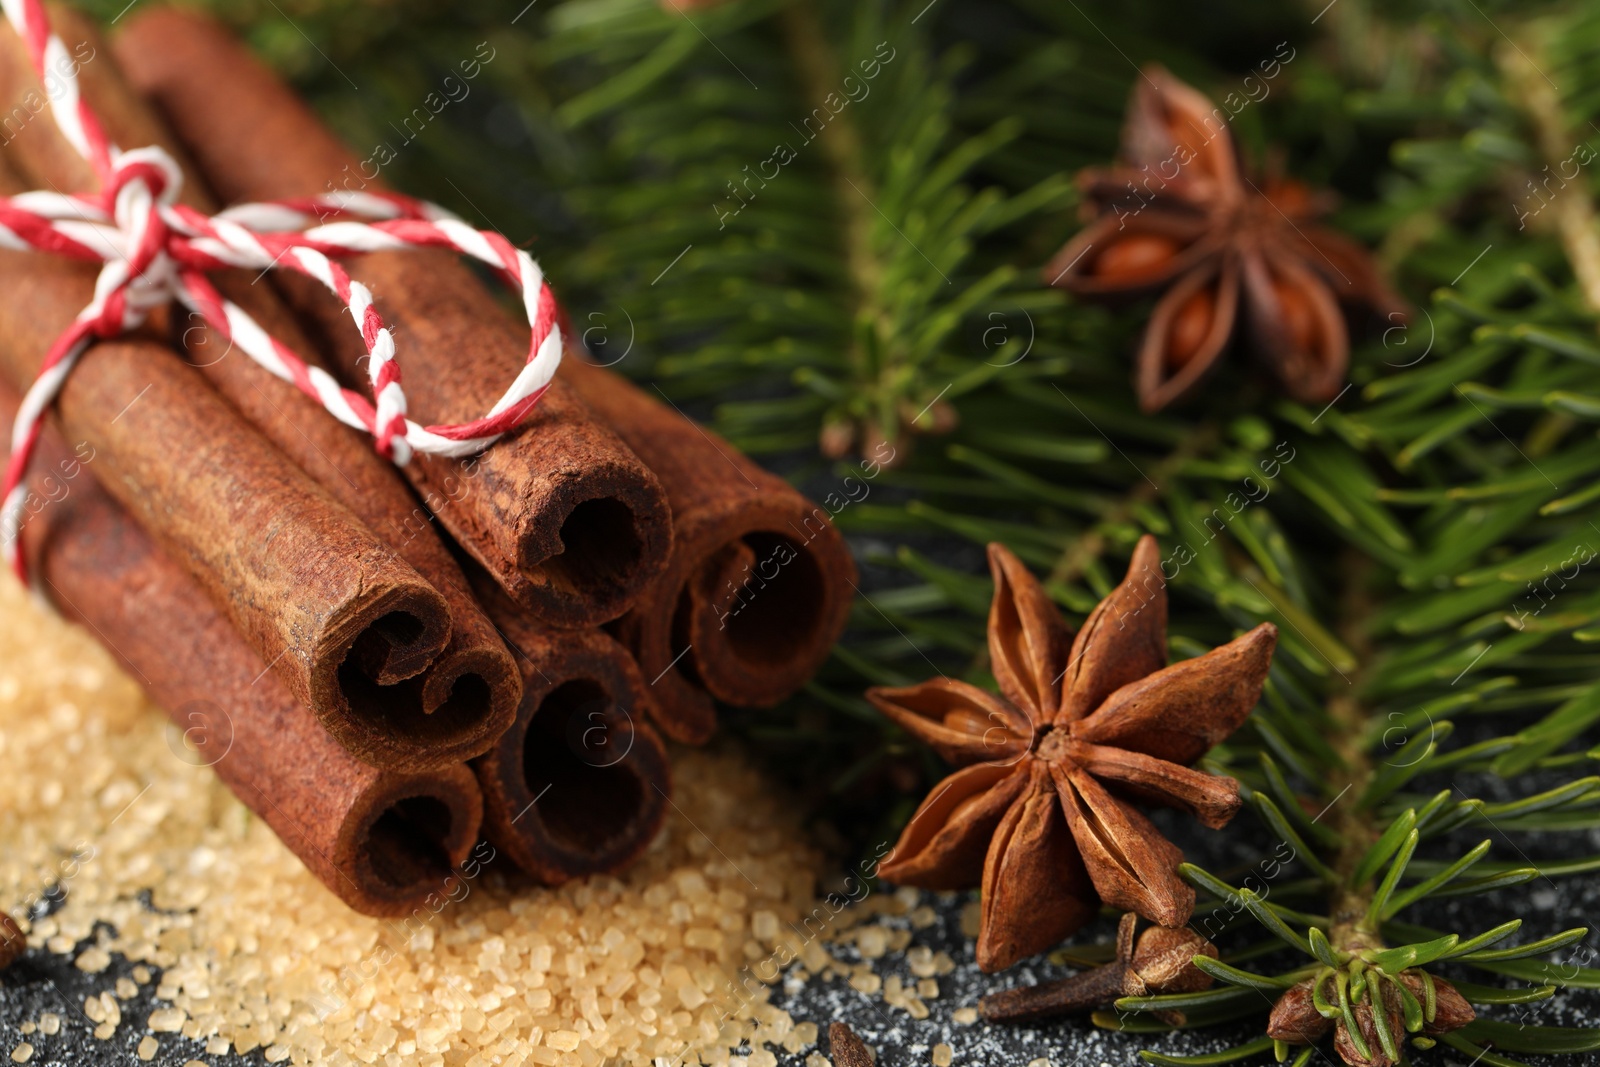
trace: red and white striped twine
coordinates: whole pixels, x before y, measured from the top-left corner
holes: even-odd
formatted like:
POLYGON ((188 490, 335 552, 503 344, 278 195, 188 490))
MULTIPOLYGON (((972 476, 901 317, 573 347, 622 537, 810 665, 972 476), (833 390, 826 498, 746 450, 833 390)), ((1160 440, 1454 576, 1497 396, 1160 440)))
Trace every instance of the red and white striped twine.
POLYGON ((211 217, 177 203, 182 174, 169 154, 156 146, 123 151, 109 142, 97 117, 82 99, 68 50, 51 29, 40 0, 0 0, 0 10, 22 37, 41 81, 48 69, 58 77, 50 106, 58 127, 99 176, 103 191, 89 195, 31 192, 0 200, 0 248, 49 252, 103 263, 91 300, 49 350, 15 420, 0 509, 0 550, 24 582, 28 581, 19 535, 28 491, 22 483, 44 417, 77 359, 95 341, 122 334, 143 322, 152 309, 174 300, 198 315, 250 358, 313 398, 341 422, 373 435, 378 452, 403 466, 415 452, 457 457, 476 453, 519 424, 547 390, 562 357, 560 317, 555 298, 535 260, 497 233, 475 229, 440 206, 398 195, 357 192, 238 205, 211 217), (365 286, 351 278, 335 259, 366 252, 443 246, 486 263, 521 294, 533 338, 521 372, 485 416, 469 423, 423 426, 409 419, 394 342, 365 286), (346 305, 366 345, 372 399, 342 387, 326 371, 308 365, 216 290, 204 273, 224 268, 289 269, 319 280, 346 305))

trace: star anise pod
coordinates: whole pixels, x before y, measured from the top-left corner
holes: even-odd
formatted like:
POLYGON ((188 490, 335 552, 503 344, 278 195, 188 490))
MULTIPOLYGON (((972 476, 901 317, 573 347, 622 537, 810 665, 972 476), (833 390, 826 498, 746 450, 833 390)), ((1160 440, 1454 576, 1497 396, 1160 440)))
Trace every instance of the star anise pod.
POLYGON ((1138 800, 1185 809, 1213 829, 1226 823, 1240 806, 1236 781, 1190 769, 1189 765, 1239 726, 1257 703, 1276 640, 1276 628, 1267 623, 1202 656, 1167 666, 1165 584, 1156 540, 1146 535, 1135 549, 1126 580, 1095 608, 1074 641, 1036 578, 1001 544, 988 546, 995 591, 987 627, 991 666, 1002 695, 944 677, 909 688, 873 688, 866 695, 878 709, 960 768, 940 783, 915 813, 880 872, 890 881, 945 891, 982 886, 979 968, 995 972, 1051 946, 1089 921, 1102 901, 1167 926, 1182 925, 1192 912, 1195 891, 1176 873, 1183 856, 1130 801, 1138 800))
MULTIPOLYGON (((1196 955, 1218 958, 1218 951, 1209 940, 1189 929, 1151 926, 1136 935, 1137 916, 1129 911, 1119 922, 1115 959, 1109 963, 1057 981, 1010 989, 981 998, 978 1010, 986 1021, 1002 1023, 1030 1023, 1109 1006, 1120 998, 1158 994, 1198 992, 1210 988, 1213 978, 1192 963, 1196 955)), ((1161 1011, 1155 1015, 1172 1025, 1182 1025, 1185 1019, 1181 1012, 1161 1011)))
POLYGON ((1407 1032, 1433 1035, 1458 1029, 1475 1019, 1475 1011, 1451 983, 1416 967, 1400 971, 1394 978, 1369 971, 1361 992, 1350 994, 1350 1016, 1356 1024, 1353 1030, 1347 1023, 1335 989, 1336 979, 1331 968, 1314 978, 1301 981, 1282 994, 1271 1012, 1266 1033, 1277 1040, 1296 1045, 1313 1044, 1333 1032, 1335 1050, 1349 1067, 1393 1067, 1399 1060, 1389 1050, 1399 1051, 1400 1038, 1407 1032), (1319 998, 1316 983, 1322 984, 1319 998), (1381 1002, 1381 1014, 1374 1006, 1381 1002))
POLYGON ((1344 386, 1350 344, 1339 302, 1368 309, 1393 324, 1404 321, 1405 304, 1386 287, 1365 248, 1314 221, 1329 208, 1331 198, 1292 180, 1267 176, 1259 184, 1247 175, 1228 126, 1229 114, 1158 66, 1150 66, 1136 83, 1125 124, 1119 166, 1084 171, 1079 177, 1086 214, 1095 220, 1056 255, 1043 273, 1049 283, 1084 296, 1113 297, 1165 292, 1154 308, 1137 354, 1136 384, 1142 408, 1157 411, 1190 391, 1213 369, 1238 334, 1293 398, 1310 403, 1330 402, 1344 386))

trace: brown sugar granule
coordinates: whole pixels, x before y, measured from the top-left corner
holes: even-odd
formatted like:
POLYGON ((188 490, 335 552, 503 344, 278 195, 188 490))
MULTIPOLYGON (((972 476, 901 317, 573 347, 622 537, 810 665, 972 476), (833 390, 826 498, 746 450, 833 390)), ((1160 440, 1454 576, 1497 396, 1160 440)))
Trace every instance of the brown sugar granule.
MULTIPOLYGON (((822 953, 820 945, 799 943, 798 921, 812 911, 819 858, 805 843, 791 806, 740 754, 726 749, 675 751, 676 806, 659 838, 628 873, 543 890, 509 877, 509 861, 485 846, 409 920, 371 920, 347 909, 206 769, 181 758, 182 736, 85 632, 35 610, 15 583, 0 581, 0 753, 9 771, 0 778, 0 807, 17 815, 0 823, 0 904, 16 909, 54 884, 70 887, 65 904, 30 930, 36 944, 93 945, 136 963, 130 974, 159 998, 148 1024, 204 1043, 207 1056, 256 1051, 291 1064, 522 1064, 569 1067, 665 1062, 728 1064, 734 1047, 782 1049, 798 1027, 768 1001, 773 962, 822 953), (100 922, 116 933, 94 941, 100 922)), ((107 971, 94 1011, 104 1028, 120 990, 107 971)))

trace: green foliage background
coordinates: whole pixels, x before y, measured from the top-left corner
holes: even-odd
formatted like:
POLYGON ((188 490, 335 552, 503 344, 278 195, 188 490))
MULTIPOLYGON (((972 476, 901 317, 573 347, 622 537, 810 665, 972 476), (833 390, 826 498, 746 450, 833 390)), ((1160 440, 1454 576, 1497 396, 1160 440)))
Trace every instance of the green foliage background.
MULTIPOLYGON (((599 357, 651 381, 820 497, 863 473, 855 460, 825 458, 818 440, 872 452, 886 441, 903 461, 837 515, 867 566, 849 637, 822 677, 789 707, 732 716, 747 738, 782 756, 822 816, 870 817, 889 834, 908 815, 922 777, 939 773, 868 708, 860 692, 868 684, 906 684, 936 667, 988 682, 982 623, 991 591, 980 552, 1003 540, 1037 571, 1072 622, 1119 579, 1133 542, 1146 531, 1195 557, 1172 581, 1174 655, 1192 655, 1266 619, 1280 626, 1280 650, 1262 708, 1207 764, 1240 778, 1262 823, 1297 847, 1292 884, 1274 885, 1269 903, 1197 868, 1188 873, 1216 901, 1248 902, 1220 941, 1229 969, 1216 991, 1182 1005, 1195 1024, 1261 1014, 1261 992, 1317 971, 1349 968, 1326 939, 1331 901, 1355 898, 1392 946, 1380 966, 1444 968, 1480 1006, 1481 1020, 1443 1040, 1482 1062, 1600 1047, 1600 1031, 1512 1025, 1502 1005, 1600 986, 1600 971, 1573 945, 1587 927, 1523 949, 1511 949, 1516 923, 1457 939, 1395 914, 1442 896, 1594 874, 1588 832, 1600 827, 1600 336, 1555 222, 1593 201, 1596 169, 1563 167, 1552 146, 1600 141, 1600 14, 1582 6, 1455 0, 738 0, 693 15, 661 10, 653 0, 215 0, 351 140, 398 150, 384 177, 520 240, 528 239, 599 357), (1277 397, 1241 359, 1227 365, 1193 402, 1155 417, 1138 414, 1129 383, 1131 351, 1147 308, 1077 306, 1042 285, 1038 268, 1078 225, 1072 173, 1113 155, 1136 65, 1157 60, 1221 101, 1285 43, 1294 57, 1238 112, 1233 131, 1253 160, 1275 145, 1291 174, 1339 190, 1336 223, 1367 242, 1418 310, 1409 325, 1366 336, 1353 355, 1352 389, 1318 412, 1277 397), (405 139, 404 119, 487 41, 494 52, 469 94, 405 139), (813 143, 796 126, 886 41, 894 56, 813 143), (787 143, 797 150, 736 212, 730 186, 787 143)), ((1159 1030, 1140 1002, 1124 1024, 1159 1030)), ((1267 1052, 1264 1038, 1223 1058, 1267 1052)), ((108 20, 124 0, 95 0, 108 20)))

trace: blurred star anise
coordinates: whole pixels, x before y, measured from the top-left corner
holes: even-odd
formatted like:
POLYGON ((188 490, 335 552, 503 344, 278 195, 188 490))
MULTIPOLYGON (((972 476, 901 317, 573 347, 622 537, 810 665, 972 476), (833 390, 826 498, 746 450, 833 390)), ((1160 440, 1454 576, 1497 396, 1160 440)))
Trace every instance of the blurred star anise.
POLYGON ((1165 581, 1156 541, 1146 535, 1135 549, 1127 577, 1091 614, 1074 642, 1037 579, 1001 544, 988 546, 995 591, 987 627, 991 666, 1002 696, 944 677, 906 688, 873 688, 866 695, 878 709, 960 768, 941 782, 917 810, 880 872, 890 881, 934 889, 983 888, 977 962, 984 971, 997 971, 1051 946, 1086 923, 1102 901, 1168 926, 1181 925, 1193 911, 1194 891, 1176 873, 1183 856, 1130 801, 1139 800, 1189 810, 1207 827, 1221 827, 1240 806, 1236 781, 1187 767, 1239 726, 1257 703, 1276 640, 1276 629, 1268 623, 1202 656, 1167 666, 1165 581))
POLYGON ((1327 210, 1331 198, 1294 181, 1268 175, 1258 184, 1246 174, 1228 125, 1230 114, 1158 66, 1144 68, 1132 94, 1117 167, 1085 170, 1079 177, 1085 215, 1095 220, 1056 255, 1043 273, 1050 284, 1093 298, 1165 292, 1153 310, 1137 355, 1136 384, 1142 408, 1154 412, 1185 395, 1205 377, 1238 333, 1290 396, 1306 403, 1330 402, 1341 390, 1347 370, 1349 341, 1339 302, 1364 308, 1394 324, 1404 322, 1405 304, 1388 289, 1364 247, 1313 221, 1327 210))

